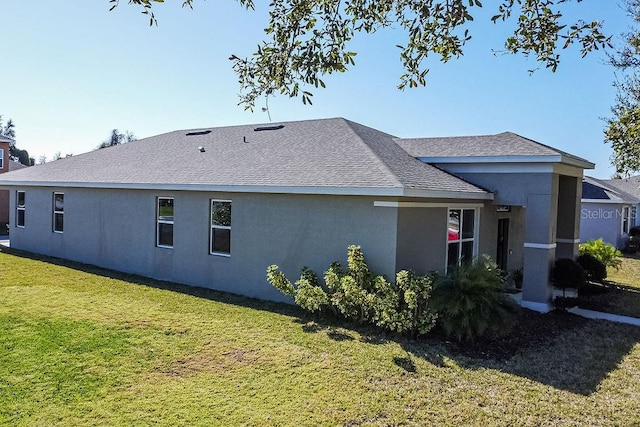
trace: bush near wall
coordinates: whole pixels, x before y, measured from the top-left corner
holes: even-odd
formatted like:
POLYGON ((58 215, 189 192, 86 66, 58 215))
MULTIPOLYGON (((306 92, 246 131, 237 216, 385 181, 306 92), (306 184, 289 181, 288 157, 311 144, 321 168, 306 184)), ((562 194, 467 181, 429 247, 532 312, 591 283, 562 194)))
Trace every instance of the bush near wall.
POLYGON ((487 256, 469 266, 464 265, 454 269, 445 277, 440 277, 435 273, 420 275, 404 270, 397 273, 395 283, 379 275, 373 275, 369 270, 360 246, 349 246, 346 271, 336 262, 330 265, 324 275, 324 286, 319 283, 316 274, 306 268, 302 269, 300 278, 292 284, 275 264, 267 268, 267 279, 275 287, 292 298, 303 309, 316 313, 329 312, 356 323, 374 325, 383 329, 414 337, 428 333, 440 316, 445 333, 456 336, 460 340, 472 340, 488 332, 509 331, 517 305, 504 292, 504 278, 497 266, 487 256))
POLYGON ((607 267, 612 267, 616 269, 620 268, 622 261, 621 262, 622 253, 612 245, 605 242, 601 237, 600 239, 590 240, 579 245, 579 250, 580 254, 587 254, 591 255, 600 261, 607 267))

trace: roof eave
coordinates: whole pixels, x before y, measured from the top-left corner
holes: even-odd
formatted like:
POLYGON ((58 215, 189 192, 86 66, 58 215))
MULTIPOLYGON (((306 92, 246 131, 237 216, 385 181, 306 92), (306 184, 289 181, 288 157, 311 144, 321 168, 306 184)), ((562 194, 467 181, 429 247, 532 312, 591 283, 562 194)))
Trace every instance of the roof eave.
POLYGON ((426 163, 437 164, 441 163, 452 164, 482 164, 505 163, 561 163, 579 167, 585 169, 595 169, 595 164, 582 159, 577 158, 570 156, 557 154, 555 155, 540 155, 500 156, 452 156, 430 157, 420 156, 416 159, 426 163))
POLYGON ((438 198, 457 199, 493 200, 493 194, 486 192, 444 191, 396 187, 347 187, 313 186, 271 186, 249 185, 221 185, 187 184, 149 183, 122 183, 100 182, 62 182, 6 180, 0 181, 0 189, 10 189, 16 187, 78 188, 113 189, 168 191, 196 191, 242 193, 304 194, 333 195, 376 196, 438 198))

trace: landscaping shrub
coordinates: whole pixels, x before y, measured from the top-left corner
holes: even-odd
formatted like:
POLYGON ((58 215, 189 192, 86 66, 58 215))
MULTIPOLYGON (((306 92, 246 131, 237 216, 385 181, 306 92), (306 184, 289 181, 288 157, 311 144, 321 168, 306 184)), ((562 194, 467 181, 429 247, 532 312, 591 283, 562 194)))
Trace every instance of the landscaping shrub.
POLYGON ((267 279, 272 285, 285 294, 290 295, 299 306, 308 311, 315 312, 322 310, 323 307, 329 305, 329 299, 327 294, 318 284, 317 277, 315 273, 303 266, 300 279, 293 285, 279 269, 276 265, 270 265, 267 270, 267 279))
POLYGON ((445 276, 438 278, 434 287, 431 301, 431 305, 438 314, 439 321, 448 336, 454 336, 460 341, 464 340, 471 341, 487 333, 506 333, 514 323, 518 305, 504 292, 504 280, 496 264, 488 256, 484 256, 472 263, 466 263, 454 268, 445 276))
POLYGON ((584 272, 586 280, 597 282, 602 282, 607 276, 607 272, 605 264, 592 255, 588 253, 583 253, 577 257, 576 261, 582 268, 584 272))
POLYGON ((375 276, 370 272, 360 246, 348 246, 347 271, 343 270, 338 262, 332 263, 324 274, 325 288, 319 285, 315 273, 303 267, 300 279, 292 284, 274 264, 267 269, 267 279, 271 284, 282 292, 293 297, 296 304, 308 311, 317 312, 329 307, 337 314, 351 321, 375 325, 386 330, 415 336, 429 332, 435 324, 436 314, 428 307, 435 275, 420 276, 404 270, 397 273, 396 283, 389 282, 382 276, 375 276))
POLYGON ((620 268, 622 261, 621 262, 622 253, 609 243, 604 242, 602 238, 595 240, 591 240, 579 245, 579 250, 580 254, 590 254, 603 263, 607 267, 612 267, 618 269, 620 268))
POLYGON ((563 290, 563 298, 566 298, 566 289, 573 288, 579 289, 585 284, 585 276, 582 267, 574 260, 567 258, 561 258, 556 260, 552 269, 551 275, 552 282, 554 286, 563 290))

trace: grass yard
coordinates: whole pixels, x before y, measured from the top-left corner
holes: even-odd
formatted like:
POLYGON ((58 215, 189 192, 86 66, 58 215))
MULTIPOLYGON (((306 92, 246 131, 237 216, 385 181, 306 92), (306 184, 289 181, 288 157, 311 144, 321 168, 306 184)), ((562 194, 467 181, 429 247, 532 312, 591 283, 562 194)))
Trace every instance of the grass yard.
POLYGON ((623 256, 621 268, 617 270, 612 268, 607 269, 608 274, 606 287, 607 292, 602 294, 592 295, 580 298, 580 307, 640 318, 640 256, 623 256))
POLYGON ((611 268, 607 268, 608 280, 609 280, 635 288, 640 289, 640 255, 635 255, 631 256, 629 255, 622 257, 622 267, 618 270, 611 268))
POLYGON ((640 328, 553 314, 543 316, 523 311, 521 329, 528 329, 531 319, 552 333, 546 339, 525 345, 509 357, 475 356, 438 338, 415 342, 342 325, 314 321, 293 307, 256 301, 236 296, 157 282, 70 263, 66 266, 52 259, 37 260, 4 248, 0 252, 0 424, 13 425, 293 425, 531 425, 640 425, 640 328))

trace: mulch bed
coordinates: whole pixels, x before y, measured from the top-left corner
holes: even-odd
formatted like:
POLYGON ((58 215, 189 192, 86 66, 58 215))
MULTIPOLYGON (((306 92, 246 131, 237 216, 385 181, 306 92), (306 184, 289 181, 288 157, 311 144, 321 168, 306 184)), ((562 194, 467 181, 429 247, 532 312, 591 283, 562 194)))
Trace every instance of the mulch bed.
POLYGON ((478 358, 487 358, 499 360, 506 360, 523 350, 544 345, 552 340, 559 334, 584 325, 588 320, 582 317, 561 311, 554 311, 544 314, 539 313, 526 309, 520 309, 514 326, 505 336, 489 336, 481 338, 472 343, 462 343, 446 341, 451 350, 469 357, 478 358))

